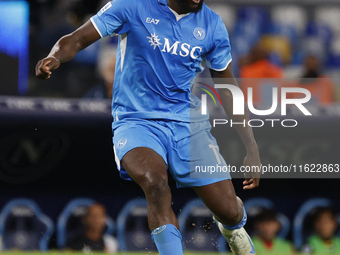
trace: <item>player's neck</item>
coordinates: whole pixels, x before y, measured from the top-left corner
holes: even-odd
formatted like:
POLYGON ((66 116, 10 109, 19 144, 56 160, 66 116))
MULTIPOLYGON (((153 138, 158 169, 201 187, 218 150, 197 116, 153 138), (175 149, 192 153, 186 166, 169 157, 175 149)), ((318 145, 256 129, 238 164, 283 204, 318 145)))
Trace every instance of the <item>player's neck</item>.
POLYGON ((182 8, 180 6, 177 2, 178 1, 172 0, 167 0, 168 4, 168 6, 178 14, 184 14, 186 13, 182 12, 182 8))

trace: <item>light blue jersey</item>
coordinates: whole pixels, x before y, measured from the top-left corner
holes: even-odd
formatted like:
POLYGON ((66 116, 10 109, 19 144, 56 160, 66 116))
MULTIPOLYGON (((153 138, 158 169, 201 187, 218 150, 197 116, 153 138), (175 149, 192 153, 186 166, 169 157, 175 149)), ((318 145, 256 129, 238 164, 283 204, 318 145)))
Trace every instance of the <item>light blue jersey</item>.
POLYGON ((230 44, 227 30, 220 17, 204 4, 200 12, 179 15, 169 8, 166 0, 113 0, 103 7, 91 20, 101 37, 118 34, 120 35, 113 93, 112 115, 115 121, 127 118, 172 120, 186 122, 192 121, 193 116, 197 116, 197 120, 203 120, 208 117, 200 114, 200 100, 191 94, 191 89, 196 75, 203 70, 205 66, 218 71, 225 70, 231 61, 230 44))

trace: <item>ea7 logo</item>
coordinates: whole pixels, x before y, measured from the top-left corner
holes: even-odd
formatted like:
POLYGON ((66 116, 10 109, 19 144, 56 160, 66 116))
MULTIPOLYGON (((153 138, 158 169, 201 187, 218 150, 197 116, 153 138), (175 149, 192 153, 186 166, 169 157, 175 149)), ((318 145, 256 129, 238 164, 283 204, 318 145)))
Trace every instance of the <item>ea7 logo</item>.
POLYGON ((112 6, 111 2, 109 2, 101 9, 101 13, 100 14, 104 13, 105 11, 112 7, 112 6))
POLYGON ((148 23, 152 23, 156 25, 158 24, 160 20, 158 19, 156 19, 148 17, 146 19, 147 24, 148 23))

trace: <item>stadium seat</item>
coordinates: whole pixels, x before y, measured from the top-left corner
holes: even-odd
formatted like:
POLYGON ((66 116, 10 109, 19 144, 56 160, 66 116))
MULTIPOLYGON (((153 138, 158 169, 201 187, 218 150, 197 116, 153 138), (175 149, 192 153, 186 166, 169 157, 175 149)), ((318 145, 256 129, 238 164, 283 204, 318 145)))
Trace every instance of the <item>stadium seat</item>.
POLYGON ((335 33, 339 33, 340 31, 340 25, 339 27, 340 21, 340 8, 337 6, 323 6, 325 7, 320 7, 316 8, 315 13, 315 21, 319 23, 325 24, 331 27, 331 28, 335 33))
MULTIPOLYGON (((252 45, 256 44, 259 39, 265 30, 265 26, 269 21, 269 17, 267 9, 263 8, 253 7, 243 7, 238 10, 238 16, 237 21, 235 25, 233 36, 238 36, 240 37, 249 44, 252 45)), ((234 43, 233 46, 238 45, 234 43)))
MULTIPOLYGON (((94 203, 93 199, 87 198, 79 198, 70 201, 65 207, 62 212, 58 218, 57 225, 57 245, 59 249, 64 249, 68 241, 69 241, 83 232, 83 224, 81 220, 84 215, 86 211, 86 208, 94 203)), ((115 229, 115 223, 111 218, 107 217, 107 228, 105 234, 113 235, 115 229)))
POLYGON ((312 232, 311 216, 313 211, 314 210, 319 207, 330 207, 332 206, 332 202, 328 199, 324 198, 313 198, 308 200, 300 207, 294 219, 293 226, 293 240, 294 244, 297 249, 300 249, 308 237, 312 232))
POLYGON ((328 64, 332 67, 336 68, 340 68, 340 34, 338 37, 334 39, 330 49, 329 59, 329 63, 328 64))
POLYGON ((291 27, 295 27, 297 33, 301 34, 304 32, 307 22, 308 19, 306 11, 301 7, 293 5, 277 5, 276 7, 272 8, 271 12, 271 16, 273 21, 273 23, 278 24, 282 24, 280 25, 291 27))
POLYGON ((232 52, 233 62, 234 60, 235 55, 243 56, 248 54, 252 46, 252 44, 248 41, 243 38, 241 37, 243 36, 236 36, 236 35, 231 38, 231 44, 235 46, 233 47, 232 48, 232 52))
POLYGON ((183 208, 178 216, 178 220, 182 235, 182 240, 184 249, 194 251, 206 251, 215 252, 220 250, 218 245, 218 241, 220 237, 222 237, 225 245, 225 240, 219 231, 217 225, 213 221, 212 216, 213 216, 212 212, 208 209, 200 199, 195 199, 188 202, 183 208))
MULTIPOLYGON (((292 57, 291 65, 298 68, 301 68, 302 64, 303 64, 306 57, 306 54, 301 50, 299 49, 295 51, 292 57)), ((288 76, 284 76, 288 78, 290 77, 288 76)), ((294 78, 296 78, 295 76, 294 78)))
POLYGON ((302 41, 301 48, 305 57, 309 55, 311 55, 317 57, 321 62, 325 62, 328 56, 327 51, 328 50, 325 44, 323 39, 318 37, 312 36, 306 36, 302 41))
MULTIPOLYGON (((247 225, 247 229, 249 234, 252 236, 254 231, 252 222, 258 213, 260 212, 261 208, 271 209, 275 209, 275 207, 274 203, 270 200, 266 198, 258 197, 260 198, 256 198, 250 199, 244 202, 244 205, 247 212, 248 216, 249 225, 247 225)), ((278 236, 284 239, 286 238, 289 232, 290 228, 290 222, 287 216, 279 212, 277 214, 277 218, 278 220, 281 224, 281 229, 279 233, 278 232, 278 236)))
POLYGON ((148 214, 147 203, 146 199, 133 199, 126 204, 120 212, 117 218, 117 231, 119 246, 122 251, 139 251, 141 250, 156 251, 156 247, 154 243, 151 238, 150 231, 148 225, 148 214))
POLYGON ((306 35, 309 36, 319 38, 323 41, 325 45, 329 46, 331 44, 334 34, 331 28, 326 24, 319 23, 315 22, 310 22, 307 27, 306 31, 306 35))
POLYGON ((47 251, 49 242, 54 232, 54 226, 52 221, 45 215, 41 211, 38 205, 33 200, 23 199, 15 199, 7 203, 4 207, 0 215, 0 236, 2 236, 2 250, 8 250, 13 249, 26 251, 31 250, 36 250, 47 251))
POLYGON ((238 19, 241 20, 249 21, 251 22, 260 24, 262 26, 266 24, 269 20, 270 19, 269 14, 267 8, 256 7, 250 6, 245 6, 247 7, 242 7, 238 9, 238 19))
POLYGON ((223 3, 224 4, 218 3, 211 3, 213 4, 209 4, 209 7, 217 13, 222 19, 227 28, 229 33, 232 32, 236 21, 236 13, 234 8, 223 3))
MULTIPOLYGON (((262 34, 262 27, 259 22, 254 24, 252 21, 238 20, 235 25, 233 36, 232 35, 231 40, 233 40, 233 37, 237 37, 243 40, 244 42, 243 44, 253 45, 257 43, 262 34)), ((240 47, 234 43, 233 46, 240 47)))

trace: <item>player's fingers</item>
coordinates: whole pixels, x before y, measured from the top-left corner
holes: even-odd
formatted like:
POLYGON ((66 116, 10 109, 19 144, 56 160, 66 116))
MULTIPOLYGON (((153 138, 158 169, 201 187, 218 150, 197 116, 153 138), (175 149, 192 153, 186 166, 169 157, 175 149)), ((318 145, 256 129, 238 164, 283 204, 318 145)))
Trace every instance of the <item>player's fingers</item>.
POLYGON ((258 187, 260 182, 260 178, 254 178, 254 184, 257 188, 258 187))
POLYGON ((51 72, 47 66, 51 61, 52 60, 41 60, 37 63, 36 68, 36 76, 41 79, 46 79, 50 78, 51 72))
POLYGON ((253 183, 252 184, 244 186, 243 189, 246 190, 252 189, 256 187, 253 183))
POLYGON ((253 183, 253 179, 245 179, 247 180, 243 181, 243 185, 248 185, 253 183))
POLYGON ((38 74, 37 75, 38 78, 42 79, 46 79, 50 78, 50 77, 52 73, 49 71, 39 70, 38 74))
POLYGON ((36 73, 37 75, 46 73, 47 70, 46 70, 44 61, 42 60, 41 60, 37 63, 36 68, 36 73))
POLYGON ((243 189, 253 189, 259 186, 259 183, 260 179, 258 178, 254 178, 248 181, 244 181, 243 184, 244 185, 243 189))
POLYGON ((60 63, 57 59, 53 58, 51 58, 50 63, 47 64, 49 65, 47 65, 50 71, 57 69, 59 67, 60 63))
POLYGON ((42 69, 46 72, 50 72, 51 68, 50 65, 52 61, 53 60, 47 59, 49 60, 45 60, 42 65, 41 68, 44 68, 42 69))

